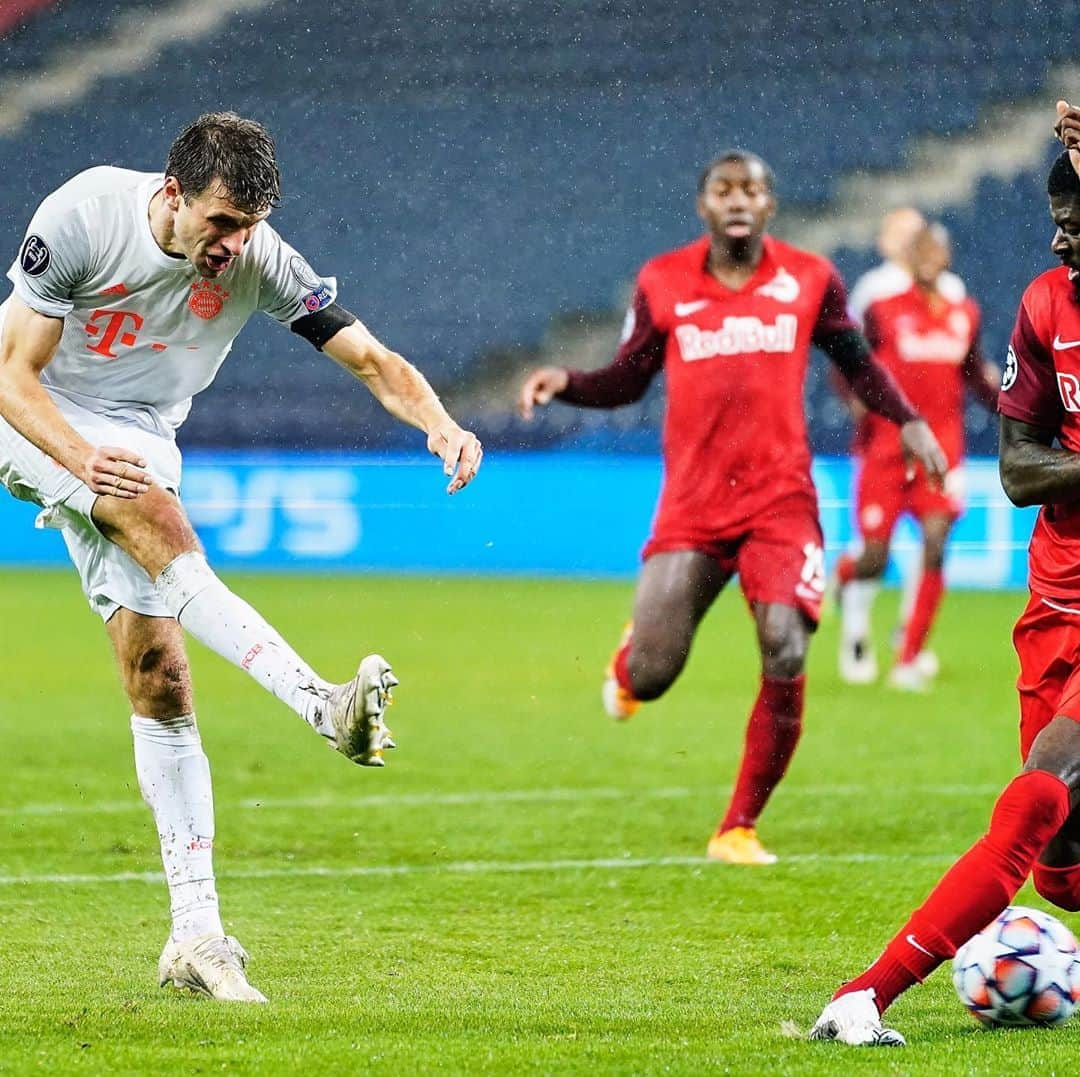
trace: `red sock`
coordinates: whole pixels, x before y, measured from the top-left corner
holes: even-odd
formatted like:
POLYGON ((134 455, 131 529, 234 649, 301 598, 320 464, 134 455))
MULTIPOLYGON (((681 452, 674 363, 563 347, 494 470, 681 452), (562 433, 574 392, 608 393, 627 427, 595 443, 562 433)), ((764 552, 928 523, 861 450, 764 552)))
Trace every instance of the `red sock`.
POLYGON ((760 691, 750 716, 746 732, 744 751, 738 777, 729 807, 719 829, 723 831, 736 827, 753 827, 773 790, 785 773, 800 736, 804 703, 805 674, 790 680, 762 678, 760 691))
POLYGON ((847 553, 841 555, 836 564, 836 574, 838 582, 841 586, 845 585, 855 578, 856 559, 847 553))
POLYGON ((901 664, 912 662, 923 648, 929 633, 944 591, 943 572, 939 569, 924 569, 920 579, 913 609, 905 628, 899 658, 901 664))
POLYGON ((626 639, 615 655, 613 662, 614 675, 617 682, 623 689, 633 695, 633 691, 627 663, 630 649, 630 638, 626 639))
POLYGON ((992 814, 989 831, 953 865, 873 965, 860 976, 841 987, 834 997, 871 987, 880 1013, 901 993, 927 976, 940 964, 953 956, 960 945, 993 920, 1010 902, 1031 871, 1037 857, 1066 820, 1070 811, 1069 787, 1059 778, 1045 771, 1034 770, 1022 773, 1008 785, 997 801, 992 814))

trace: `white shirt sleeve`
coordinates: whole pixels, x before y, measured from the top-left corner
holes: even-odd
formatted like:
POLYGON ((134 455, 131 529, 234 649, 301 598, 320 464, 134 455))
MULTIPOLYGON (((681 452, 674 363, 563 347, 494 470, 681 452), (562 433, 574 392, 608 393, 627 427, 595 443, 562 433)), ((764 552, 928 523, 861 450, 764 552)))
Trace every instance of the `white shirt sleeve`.
POLYGON ((35 311, 48 316, 63 318, 73 310, 72 294, 78 283, 90 276, 91 254, 89 237, 81 215, 75 208, 59 213, 45 201, 32 218, 18 256, 8 271, 15 293, 35 311))
POLYGON ((259 309, 287 326, 299 318, 323 309, 335 301, 337 294, 337 278, 323 278, 314 271, 306 260, 268 225, 264 223, 260 228, 263 249, 259 253, 260 274, 259 309))

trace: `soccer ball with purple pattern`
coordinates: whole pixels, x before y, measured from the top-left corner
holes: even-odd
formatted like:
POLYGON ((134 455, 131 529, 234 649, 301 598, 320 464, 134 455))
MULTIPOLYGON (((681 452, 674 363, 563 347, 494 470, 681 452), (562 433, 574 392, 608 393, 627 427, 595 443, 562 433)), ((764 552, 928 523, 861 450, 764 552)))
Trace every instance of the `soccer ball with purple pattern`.
POLYGON ((1051 915, 1039 910, 1017 906, 1004 909, 1000 916, 958 950, 953 962, 953 982, 961 1001, 979 1021, 989 1026, 1054 1026, 1067 1021, 1080 1001, 1080 949, 1071 931, 1051 915))

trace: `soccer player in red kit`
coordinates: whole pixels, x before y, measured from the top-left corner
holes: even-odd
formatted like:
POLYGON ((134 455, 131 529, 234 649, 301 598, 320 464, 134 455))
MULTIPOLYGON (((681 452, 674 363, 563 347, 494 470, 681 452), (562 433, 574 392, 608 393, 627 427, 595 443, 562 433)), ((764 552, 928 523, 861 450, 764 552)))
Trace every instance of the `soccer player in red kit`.
MULTIPOLYGON (((1004 790, 993 809, 988 832, 954 864, 869 969, 840 988, 810 1031, 813 1039, 835 1039, 854 1045, 903 1045, 902 1035, 882 1025, 881 1014, 902 991, 925 978, 1006 907, 1030 873, 1038 893, 1061 909, 1080 911, 1080 180, 1066 151, 1052 165, 1047 186, 1055 231, 1051 248, 1064 264, 1034 279, 1023 296, 1012 336, 998 404, 1001 415, 1000 470, 1005 493, 1018 505, 1042 504, 1029 549, 1030 599, 1015 628, 1014 643, 1019 659, 1020 742, 1023 770, 1004 790)), ((1057 131, 1080 160, 1080 111, 1060 103, 1057 131)))
POLYGON ((525 417, 554 398, 574 405, 611 408, 638 400, 659 371, 666 373, 667 405, 663 434, 664 482, 636 593, 632 623, 613 659, 603 693, 609 714, 627 719, 641 702, 662 696, 684 667, 697 626, 725 584, 736 572, 752 612, 762 659, 762 678, 731 803, 708 847, 709 857, 731 863, 768 864, 777 859, 762 847, 754 827, 794 751, 802 726, 805 659, 809 638, 819 618, 824 582, 822 543, 804 413, 804 384, 811 343, 828 353, 866 405, 902 427, 904 446, 934 477, 944 475, 945 459, 927 424, 918 417, 888 374, 873 361, 868 346, 846 314, 845 288, 829 261, 764 235, 775 208, 772 171, 755 155, 734 150, 711 162, 700 178, 697 207, 708 233, 696 242, 653 259, 641 269, 617 354, 610 365, 589 373, 548 366, 532 373, 522 387, 518 406, 525 417))
POLYGON ((930 484, 923 473, 911 473, 894 426, 873 413, 864 414, 856 432, 856 451, 861 459, 856 498, 856 522, 863 541, 859 556, 844 555, 837 566, 843 616, 840 667, 846 681, 867 683, 877 675, 870 637, 870 614, 877 583, 887 568, 891 537, 900 516, 906 512, 918 519, 923 537, 923 566, 910 616, 906 620, 889 683, 902 690, 923 691, 929 679, 917 660, 927 639, 944 590, 943 565, 948 534, 963 511, 961 466, 964 449, 964 388, 989 410, 996 410, 999 371, 983 360, 979 344, 980 311, 974 301, 940 286, 952 256, 944 227, 925 223, 910 240, 905 254, 912 286, 872 301, 864 311, 864 332, 874 352, 931 427, 947 455, 949 470, 943 490, 930 484), (851 581, 863 581, 863 586, 850 587, 851 581))

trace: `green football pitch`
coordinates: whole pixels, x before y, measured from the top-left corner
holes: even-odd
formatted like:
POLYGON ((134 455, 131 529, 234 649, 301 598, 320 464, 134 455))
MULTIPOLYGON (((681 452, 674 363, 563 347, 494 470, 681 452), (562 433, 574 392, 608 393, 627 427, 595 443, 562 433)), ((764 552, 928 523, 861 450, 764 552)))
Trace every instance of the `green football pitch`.
MULTIPOLYGON (((549 581, 230 576, 324 675, 343 680, 367 650, 384 651, 403 681, 389 719, 400 746, 385 770, 355 769, 240 672, 194 646, 198 716, 216 782, 218 880, 225 923, 252 953, 251 978, 272 1000, 267 1007, 224 1006, 156 988, 156 961, 169 924, 154 832, 135 785, 127 714, 105 636, 69 573, 0 574, 0 753, 4 791, 0 804, 0 1072, 457 1073, 1062 1073, 1075 1071, 1080 1021, 1054 1031, 985 1032, 960 1008, 945 970, 900 999, 889 1015, 911 1044, 903 1053, 806 1043, 803 1034, 838 982, 862 970, 949 863, 983 830, 995 793, 1016 769, 1015 661, 1009 635, 1022 595, 949 594, 935 638, 943 669, 936 690, 922 698, 841 686, 835 674, 836 620, 824 622, 812 656, 804 741, 763 822, 762 838, 783 860, 771 869, 706 864, 701 855, 731 783, 757 678, 750 624, 738 593, 724 594, 708 618, 681 681, 628 725, 613 725, 598 707, 599 676, 629 608, 630 584, 549 581)), ((884 595, 876 614, 882 648, 895 611, 895 596, 884 595)), ((1029 888, 1019 901, 1047 907, 1029 888)))

